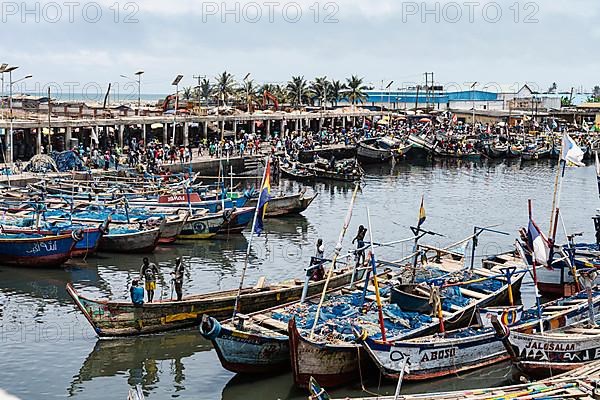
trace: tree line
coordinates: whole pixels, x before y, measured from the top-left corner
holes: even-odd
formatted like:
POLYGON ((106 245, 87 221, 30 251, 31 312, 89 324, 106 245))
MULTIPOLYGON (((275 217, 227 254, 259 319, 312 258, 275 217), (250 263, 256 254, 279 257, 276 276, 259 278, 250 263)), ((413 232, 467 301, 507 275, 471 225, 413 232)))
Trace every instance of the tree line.
POLYGON ((276 97, 279 103, 290 104, 294 107, 309 106, 322 106, 326 105, 337 106, 340 101, 345 100, 352 104, 363 103, 367 97, 365 90, 373 89, 363 84, 363 78, 353 75, 344 81, 336 80, 329 80, 325 77, 318 77, 311 81, 306 80, 303 76, 294 76, 285 84, 278 84, 266 83, 258 86, 252 79, 245 79, 240 82, 236 81, 234 75, 225 71, 211 80, 207 78, 202 79, 198 87, 189 86, 182 89, 182 100, 191 101, 199 101, 203 105, 215 104, 220 105, 238 105, 243 104, 247 106, 261 102, 265 91, 276 97))

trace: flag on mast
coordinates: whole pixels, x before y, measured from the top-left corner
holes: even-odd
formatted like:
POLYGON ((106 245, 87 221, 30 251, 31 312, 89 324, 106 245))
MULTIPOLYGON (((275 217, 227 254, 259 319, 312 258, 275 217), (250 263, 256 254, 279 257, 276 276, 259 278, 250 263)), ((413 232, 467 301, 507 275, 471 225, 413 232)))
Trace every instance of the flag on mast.
POLYGON ((260 192, 257 206, 258 210, 254 232, 255 233, 260 236, 263 230, 263 220, 266 212, 267 204, 271 197, 270 194, 271 189, 270 182, 270 157, 265 167, 264 181, 260 192))
POLYGON ((550 260, 550 245, 548 240, 534 222, 530 218, 527 233, 528 245, 531 250, 531 254, 532 260, 535 264, 552 268, 551 267, 549 262, 550 260))
POLYGON ((582 150, 568 134, 564 133, 563 135, 561 160, 565 161, 565 165, 572 166, 572 165, 579 166, 585 166, 582 162, 584 156, 584 152, 582 150))
POLYGON ((424 196, 422 196, 419 212, 419 218, 417 228, 421 228, 419 227, 425 222, 426 218, 426 213, 424 205, 424 196))

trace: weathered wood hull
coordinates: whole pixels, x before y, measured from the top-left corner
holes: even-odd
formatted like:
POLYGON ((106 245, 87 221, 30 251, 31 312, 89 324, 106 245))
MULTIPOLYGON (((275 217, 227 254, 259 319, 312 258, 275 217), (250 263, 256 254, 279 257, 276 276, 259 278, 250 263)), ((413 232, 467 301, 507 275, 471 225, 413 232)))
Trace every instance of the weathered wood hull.
POLYGON ((119 234, 109 234, 102 236, 99 245, 99 250, 101 251, 119 253, 152 253, 158 244, 161 232, 161 228, 156 228, 133 233, 119 234))
POLYGON ((385 149, 379 148, 373 145, 377 141, 376 137, 375 139, 371 139, 360 141, 357 146, 357 157, 362 161, 368 163, 381 163, 389 161, 393 156, 394 154, 392 149, 385 149))
MULTIPOLYGON (((75 258, 84 257, 95 253, 98 247, 101 238, 103 234, 101 229, 99 228, 86 227, 81 229, 82 235, 82 239, 76 242, 71 250, 70 258, 75 258)), ((6 233, 22 233, 26 232, 34 234, 39 233, 49 236, 51 236, 55 233, 45 230, 36 230, 33 228, 7 228, 5 227, 3 231, 6 233)), ((63 234, 71 234, 72 230, 67 229, 61 232, 63 234)))
MULTIPOLYGON (((231 317, 235 301, 237 290, 224 291, 184 297, 182 301, 175 301, 167 300, 150 303, 145 303, 140 307, 136 307, 130 302, 119 301, 93 300, 80 295, 72 286, 68 284, 67 291, 93 328, 98 336, 104 337, 121 336, 132 336, 174 330, 198 325, 204 313, 220 320, 231 317)), ((293 285, 275 285, 271 288, 259 289, 244 289, 240 298, 239 307, 240 313, 250 313, 259 311, 279 305, 299 300, 304 286, 300 281, 293 285)), ((333 277, 330 282, 330 287, 336 288, 348 284, 351 279, 351 273, 345 273, 333 277)), ((308 295, 313 295, 321 292, 325 281, 309 283, 308 295)))
POLYGON ((370 339, 366 341, 364 348, 386 378, 397 379, 404 363, 404 359, 408 357, 407 365, 410 372, 404 375, 404 380, 423 380, 441 377, 467 371, 500 362, 509 358, 502 343, 493 330, 489 329, 484 334, 462 338, 437 338, 428 342, 420 341, 406 341, 396 342, 391 345, 378 343, 370 339))
POLYGON ((197 240, 208 239, 214 237, 222 226, 226 223, 221 212, 217 214, 212 214, 204 216, 194 217, 190 217, 183 226, 181 231, 177 236, 178 239, 189 240, 197 240))
POLYGON ((188 218, 187 215, 186 217, 180 218, 173 220, 168 220, 164 223, 160 233, 159 242, 163 244, 174 243, 177 239, 177 237, 181 232, 188 218))
POLYGON ((297 181, 314 181, 316 178, 315 173, 304 170, 295 170, 292 168, 281 165, 280 168, 282 175, 287 178, 293 179, 297 181))
POLYGON ((222 366, 226 369, 235 373, 254 374, 274 373, 286 371, 289 367, 289 352, 288 337, 284 334, 274 337, 267 337, 247 332, 233 331, 221 325, 213 318, 202 323, 200 327, 200 333, 206 338, 212 341, 222 366))
MULTIPOLYGON (((410 340, 403 340, 385 343, 370 339, 365 339, 365 347, 369 355, 386 378, 397 379, 404 362, 404 356, 409 358, 408 364, 410 371, 403 376, 405 380, 421 380, 441 377, 478 368, 508 359, 509 355, 501 339, 493 329, 479 329, 479 334, 463 334, 464 330, 449 333, 444 337, 426 337, 410 340)), ((545 304, 542 308, 543 315, 542 322, 545 331, 551 330, 575 324, 587 317, 587 303, 575 297, 568 299, 563 299, 545 304)), ((539 319, 534 319, 514 324, 510 327, 510 331, 521 332, 533 332, 539 330, 539 319)), ((595 298, 596 308, 600 306, 600 291, 595 298)))
POLYGON ((354 343, 331 346, 325 343, 318 343, 301 336, 296 327, 293 317, 289 323, 289 347, 293 378, 296 386, 306 388, 308 387, 311 376, 326 387, 336 387, 359 379, 362 373, 368 375, 367 371, 374 371, 375 367, 362 346, 354 343))
POLYGON ((255 210, 254 208, 244 207, 225 211, 225 223, 221 226, 217 232, 217 235, 226 236, 232 234, 240 234, 252 221, 255 210))
MULTIPOLYGON (((266 209, 265 217, 279 217, 289 215, 298 214, 304 211, 313 201, 317 195, 309 196, 305 196, 303 191, 298 194, 275 197, 271 198, 268 203, 266 209)), ((248 207, 256 207, 257 200, 254 198, 248 201, 248 207)))
POLYGON ((7 265, 23 267, 54 267, 59 266, 69 259, 75 241, 70 233, 61 235, 40 237, 22 238, 11 238, 6 235, 0 235, 0 263, 7 265))

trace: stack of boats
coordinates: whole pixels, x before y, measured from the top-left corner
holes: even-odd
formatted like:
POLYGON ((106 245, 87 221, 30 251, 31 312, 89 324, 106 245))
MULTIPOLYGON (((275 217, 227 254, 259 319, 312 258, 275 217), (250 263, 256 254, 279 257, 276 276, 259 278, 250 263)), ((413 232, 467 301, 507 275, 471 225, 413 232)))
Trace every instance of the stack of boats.
MULTIPOLYGON (((191 179, 177 179, 170 182, 156 181, 145 178, 119 178, 108 176, 101 176, 91 180, 82 180, 55 178, 30 184, 25 188, 7 187, 0 191, 0 206, 2 210, 0 240, 0 256, 3 264, 31 267, 52 267, 61 265, 72 257, 85 257, 98 251, 117 253, 152 253, 159 244, 168 244, 180 240, 222 238, 241 233, 251 221, 256 203, 256 194, 252 188, 240 193, 234 186, 226 190, 223 185, 204 185, 191 179)), ((267 217, 276 217, 300 213, 308 207, 317 195, 308 195, 304 189, 297 193, 272 196, 267 217)))

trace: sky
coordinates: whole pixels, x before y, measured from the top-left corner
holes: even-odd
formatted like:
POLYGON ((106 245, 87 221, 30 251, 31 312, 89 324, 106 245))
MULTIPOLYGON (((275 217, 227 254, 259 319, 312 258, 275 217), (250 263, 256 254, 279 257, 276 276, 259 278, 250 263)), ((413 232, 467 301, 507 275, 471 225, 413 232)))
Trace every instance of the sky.
POLYGON ((44 91, 48 85, 64 94, 75 92, 102 93, 111 81, 114 91, 136 94, 138 87, 119 75, 132 75, 138 70, 143 69, 142 93, 172 93, 171 82, 176 75, 183 74, 182 87, 197 84, 196 76, 213 77, 226 70, 240 80, 249 72, 256 83, 284 83, 297 74, 309 79, 319 76, 343 80, 353 74, 364 78, 365 83, 378 88, 392 81, 395 88, 424 83, 424 72, 433 72, 436 83, 466 89, 476 80, 481 87, 527 83, 543 92, 555 81, 560 91, 583 88, 588 90, 600 82, 599 70, 600 4, 599 0, 483 1, 450 1, 350 0, 243 1, 149 0, 138 1, 104 0, 82 2, 57 0, 36 2, 0 2, 0 17, 3 29, 0 44, 0 62, 20 66, 13 74, 13 81, 30 73, 34 77, 18 84, 14 91, 44 91))

